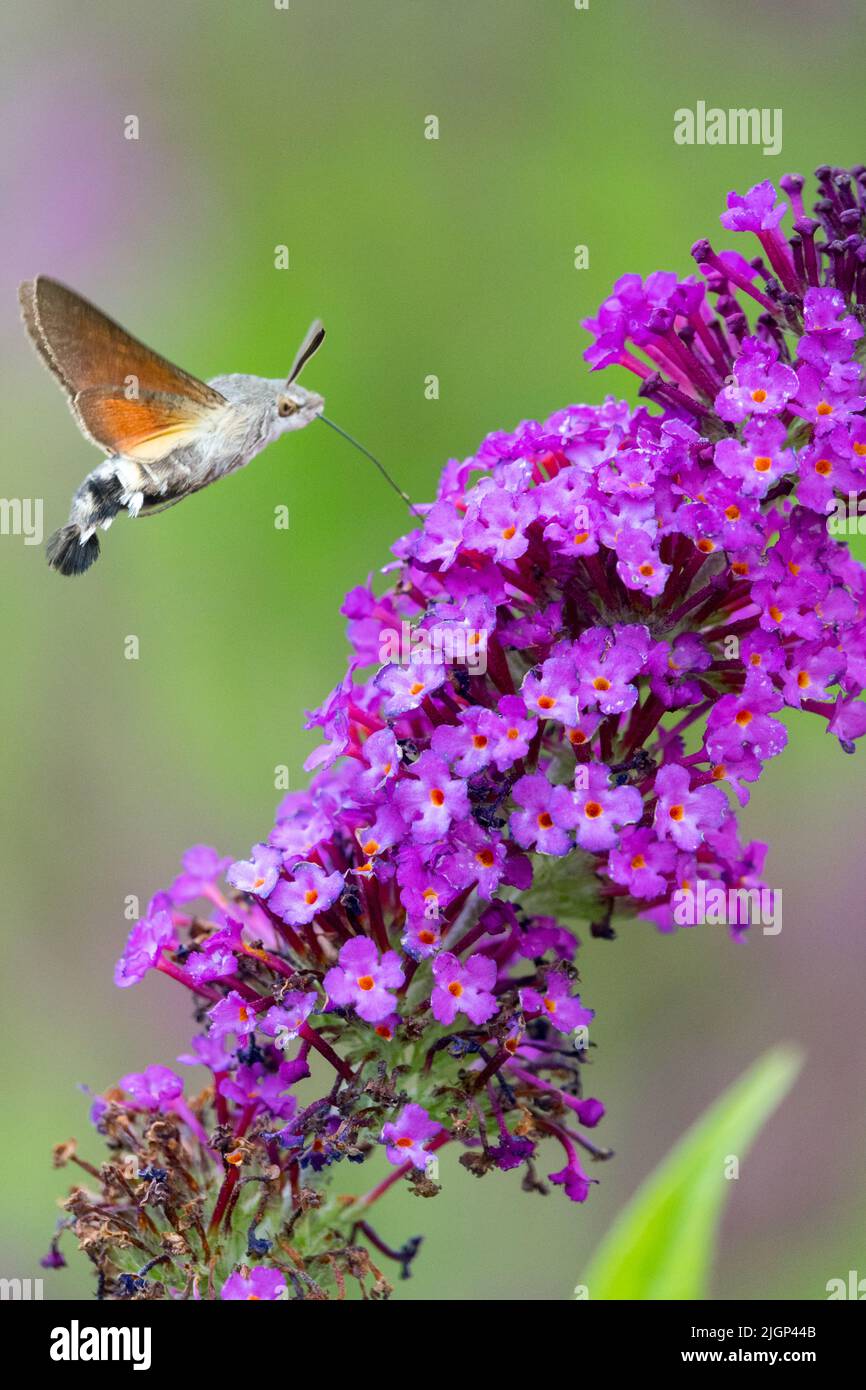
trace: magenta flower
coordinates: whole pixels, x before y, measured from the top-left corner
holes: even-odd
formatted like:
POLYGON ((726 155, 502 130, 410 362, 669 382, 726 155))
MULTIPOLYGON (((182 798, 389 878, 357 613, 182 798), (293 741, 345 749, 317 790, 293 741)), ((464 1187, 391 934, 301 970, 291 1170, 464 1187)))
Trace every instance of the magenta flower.
POLYGON ((577 716, 577 677, 571 652, 560 647, 536 670, 531 670, 525 678, 521 690, 521 694, 528 710, 542 719, 552 719, 564 724, 572 724, 577 716))
POLYGON ((396 1120, 387 1122, 382 1129, 381 1139, 386 1145, 386 1153, 389 1161, 397 1166, 409 1161, 416 1170, 424 1171, 429 1160, 429 1155, 424 1145, 443 1129, 438 1122, 432 1119, 424 1108, 418 1104, 410 1103, 405 1106, 396 1120))
POLYGON ((772 714, 782 708, 782 700, 775 692, 774 687, 761 672, 749 671, 741 695, 725 695, 710 713, 707 722, 707 748, 712 761, 724 762, 726 758, 737 755, 745 749, 752 750, 761 761, 778 755, 787 743, 787 730, 772 714))
POLYGON ((776 419, 751 422, 743 431, 743 442, 730 438, 719 441, 715 449, 714 462, 723 475, 735 482, 745 497, 763 498, 774 484, 790 469, 790 460, 783 447, 786 440, 786 430, 776 419))
POLYGON ((447 673, 446 667, 440 664, 411 662, 404 666, 392 665, 384 667, 376 678, 377 689, 386 697, 382 708, 386 715, 393 716, 404 714, 421 706, 424 700, 444 684, 447 673))
POLYGON ((148 972, 155 967, 165 949, 175 947, 176 935, 170 912, 161 910, 137 922, 131 929, 125 949, 115 968, 114 981, 119 988, 126 988, 141 981, 148 972))
POLYGON ((296 1068, 284 1065, 275 1073, 267 1070, 261 1062, 254 1065, 242 1064, 234 1074, 223 1078, 219 1086, 219 1094, 245 1108, 257 1103, 272 1115, 284 1120, 290 1120, 297 1110, 297 1097, 288 1089, 300 1078, 296 1068))
POLYGON ((398 954, 392 950, 386 951, 381 958, 373 942, 360 936, 349 941, 340 949, 338 965, 327 972, 324 979, 324 987, 331 1001, 338 1006, 353 1006, 359 1017, 370 1023, 377 1023, 395 1010, 395 997, 389 991, 402 986, 405 977, 398 954))
POLYGON ((212 1038, 219 1039, 228 1034, 234 1034, 240 1040, 255 1031, 257 1020, 255 1012, 246 999, 233 990, 221 997, 209 1012, 209 1031, 212 1038))
POLYGON ((512 833, 517 841, 524 849, 535 848, 539 853, 562 857, 572 848, 572 838, 568 832, 576 825, 578 813, 573 795, 567 787, 551 785, 543 774, 537 773, 521 777, 512 789, 513 800, 523 809, 512 813, 510 824, 512 833))
POLYGON ((337 1295, 354 1278, 369 1299, 385 1293, 384 1259, 406 1271, 418 1241, 393 1249, 370 1224, 371 1208, 397 1180, 436 1194, 425 1155, 449 1142, 474 1172, 539 1162, 551 1142, 566 1153, 551 1182, 580 1203, 591 1185, 576 1156, 604 1107, 582 1093, 583 1050, 565 1036, 593 1017, 574 993, 577 918, 597 937, 639 917, 672 933, 679 893, 696 885, 763 890, 766 843, 741 839, 737 811, 788 738, 781 716, 822 721, 833 757, 866 734, 866 573, 846 544, 866 489, 865 295, 862 235, 866 172, 819 168, 816 219, 804 214, 801 178, 783 180, 797 221, 784 231, 785 205, 769 181, 729 198, 724 228, 753 238, 742 253, 696 242, 697 274, 622 275, 589 324, 591 368, 617 364, 638 377, 641 404, 574 405, 486 437, 471 457, 446 464, 433 503, 419 502, 378 595, 369 582, 352 589, 344 606, 351 646, 345 677, 307 718, 322 740, 307 762, 310 784, 284 797, 248 859, 231 863, 201 845, 184 856, 183 872, 132 929, 116 978, 126 988, 154 969, 194 1002, 196 1036, 182 1061, 210 1068, 210 1085, 187 1104, 175 1073, 151 1067, 92 1100, 92 1121, 111 1146, 93 1192, 77 1187, 69 1218, 101 1274, 104 1297, 215 1296, 222 1275, 230 1297, 337 1295), (383 1141, 397 1170, 346 1206, 328 1190, 335 1166, 364 1164, 383 1141), (286 1284, 277 1265, 287 1259, 280 1230, 305 1257, 286 1284), (453 641, 446 661, 426 660, 434 630, 453 641), (139 1212, 133 1265, 126 1245, 131 1212, 139 1212), (171 1212, 186 1223, 181 1254, 171 1212))
POLYGON ((179 904, 210 895, 214 883, 224 872, 231 862, 230 857, 221 857, 213 848, 203 845, 197 845, 186 851, 182 858, 183 872, 175 878, 170 890, 172 901, 179 904))
POLYGON ((460 777, 467 777, 485 769, 493 759, 494 750, 501 745, 504 734, 505 721, 495 712, 483 707, 471 707, 459 715, 457 725, 443 724, 434 730, 431 740, 431 747, 438 756, 451 764, 460 777))
POLYGON ((201 1065, 214 1072, 219 1072, 227 1069, 232 1059, 229 1051, 227 1035, 224 1034, 213 1038, 206 1035, 200 1035, 193 1038, 191 1045, 192 1050, 178 1055, 177 1060, 187 1065, 201 1065))
POLYGON ((498 1013, 498 1005, 491 991, 497 976, 496 962, 485 956, 477 955, 470 956, 464 967, 452 952, 443 952, 436 957, 433 964, 434 987, 431 996, 432 1011, 438 1022, 449 1027, 459 1012, 463 1012, 476 1025, 482 1024, 498 1013))
POLYGON ((354 793, 361 799, 376 799, 382 788, 397 777, 402 757, 402 752, 391 728, 383 728, 371 734, 363 744, 363 753, 364 770, 358 775, 354 793))
POLYGON ((620 827, 639 820, 643 810, 642 798, 635 788, 623 786, 611 788, 609 784, 609 773, 606 766, 595 763, 586 768, 579 768, 578 776, 583 784, 575 791, 577 842, 582 848, 592 851, 608 850, 618 844, 620 827))
POLYGON ((119 1086, 130 1095, 134 1103, 150 1111, 170 1111, 183 1092, 183 1080, 168 1068, 156 1065, 150 1065, 141 1073, 130 1073, 120 1078, 119 1086))
POLYGON ((548 975, 543 991, 529 987, 520 990, 519 996, 522 1009, 529 1014, 539 1014, 547 1018, 552 1026, 560 1032, 570 1032, 580 1027, 588 1026, 594 1016, 594 1012, 582 1006, 579 996, 570 996, 568 982, 564 975, 555 972, 548 975))
POLYGON ((676 850, 672 844, 664 840, 659 840, 652 830, 644 828, 627 831, 622 835, 619 848, 610 850, 608 862, 609 872, 613 881, 626 887, 634 899, 654 899, 664 894, 676 862, 676 850))
POLYGON ((410 824, 412 837, 422 844, 438 839, 446 833, 454 820, 459 820, 470 812, 466 784, 459 778, 452 778, 446 763, 431 750, 426 750, 409 770, 411 776, 401 782, 396 791, 397 804, 401 813, 410 824))
POLYGON ((782 201, 776 202, 776 190, 770 180, 766 180, 751 189, 744 197, 732 191, 727 198, 727 210, 720 219, 723 226, 732 230, 758 232, 775 229, 781 221, 787 209, 787 204, 782 201))
POLYGON ((289 1043, 295 1039, 317 1004, 317 994, 313 991, 306 992, 290 990, 281 996, 280 1004, 271 1007, 261 1018, 259 1026, 264 1033, 274 1038, 278 1046, 285 1050, 289 1043))
POLYGON ((548 1175, 549 1179, 553 1184, 562 1186, 569 1200, 579 1203, 584 1202, 589 1194, 590 1188, 595 1179, 590 1179, 584 1171, 578 1158, 576 1149, 565 1130, 558 1129, 557 1136, 566 1151, 567 1161, 563 1168, 548 1175))
POLYGON ((246 861, 237 861, 230 866, 226 874, 227 882, 242 892, 253 893, 265 900, 272 891, 277 882, 282 862, 282 851, 261 843, 253 847, 250 860, 246 861))
POLYGON ((678 765, 666 765, 658 771, 655 785, 658 796, 653 823, 657 835, 663 840, 669 838, 682 850, 696 850, 703 841, 707 832, 718 829, 728 812, 728 804, 724 793, 716 786, 706 785, 690 791, 690 778, 688 770, 678 765))
POLYGON ((281 1271, 264 1267, 253 1267, 244 1272, 238 1271, 231 1274, 222 1286, 220 1296, 222 1300, 272 1301, 285 1299, 287 1295, 287 1288, 284 1276, 281 1271))
POLYGON ((270 896, 270 908, 288 924, 296 926, 311 922, 318 914, 329 909, 338 899, 343 889, 343 876, 338 872, 329 874, 317 864, 301 862, 291 865, 292 879, 281 878, 270 896))
POLYGON ((733 381, 724 387, 715 398, 714 406, 717 414, 725 421, 738 423, 751 417, 775 417, 798 390, 798 376, 792 369, 780 361, 775 344, 762 343, 758 338, 746 338, 733 371, 733 381))
MULTIPOLYGON (((579 702, 582 709, 597 709, 604 714, 621 714, 633 708, 639 694, 633 679, 646 663, 649 646, 649 634, 642 625, 619 625, 610 629, 596 628, 585 631, 578 640, 573 655, 579 679, 579 702)), ((629 549, 628 533, 623 540, 626 555, 636 553, 629 549)))

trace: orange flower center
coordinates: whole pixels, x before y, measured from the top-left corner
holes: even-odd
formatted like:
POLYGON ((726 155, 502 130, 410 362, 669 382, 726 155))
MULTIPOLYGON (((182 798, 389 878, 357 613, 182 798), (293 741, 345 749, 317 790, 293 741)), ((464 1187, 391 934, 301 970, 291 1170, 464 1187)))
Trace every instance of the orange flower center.
POLYGON ((550 829, 554 825, 550 814, 546 812, 543 812, 538 815, 537 820, 538 826, 542 829, 550 829))
POLYGON ((741 513, 739 507, 734 504, 732 504, 725 509, 725 516, 729 521, 734 522, 740 519, 741 513))
POLYGON ((816 413, 820 416, 825 417, 833 413, 833 406, 827 402, 822 400, 817 404, 816 413))
POLYGON ((603 811, 601 804, 596 801, 588 801, 583 808, 586 816, 591 819, 595 819, 602 815, 603 811))
POLYGON ((710 538, 703 538, 697 541, 697 547, 703 554, 710 554, 716 549, 715 544, 710 538))
POLYGON ((463 994, 463 985, 458 981, 451 981, 447 987, 448 991, 453 997, 458 998, 463 994))
POLYGON ((758 455, 753 460, 753 467, 757 472, 762 473, 769 471, 771 467, 772 461, 769 456, 758 455))
POLYGON ((806 670, 802 670, 798 673, 797 680, 797 684, 800 689, 804 689, 810 686, 811 680, 809 674, 806 670))
POLYGON ((365 975, 357 978, 357 986, 363 991, 368 992, 373 989, 375 983, 373 977, 369 975, 365 975))
POLYGON ((604 692, 610 689, 611 684, 609 680, 602 676, 594 678, 593 685, 595 691, 604 692))
POLYGON ((639 853, 632 858, 631 863, 631 868, 634 870, 639 870, 646 867, 646 860, 643 854, 639 853))
POLYGON ((493 866, 495 862, 495 856, 492 850, 488 848, 477 852, 476 857, 477 861, 485 868, 489 868, 493 866))
POLYGON ((750 710, 742 709, 735 717, 735 721, 740 727, 745 728, 751 723, 753 716, 750 710))
POLYGON ((409 693, 413 696, 420 694, 424 689, 424 683, 416 681, 409 687, 409 693))
POLYGON ((678 822, 682 820, 684 816, 684 807, 680 804, 669 807, 669 816, 673 821, 678 822))
POLYGON ((815 471, 821 476, 829 476, 832 471, 832 464, 830 460, 821 458, 815 464, 815 471))
POLYGON ((472 738, 473 747, 478 750, 482 750, 488 745, 488 739, 485 735, 477 734, 472 738))
POLYGON ((433 787, 430 791, 429 798, 432 804, 437 807, 443 806, 445 799, 445 794, 441 789, 433 787))
POLYGON ((752 401, 758 404, 763 403, 767 398, 767 393, 763 388, 759 388, 751 392, 752 401))
POLYGON ((502 538, 506 540, 512 539, 516 533, 516 528, 512 525, 510 525, 501 532, 502 538))
POLYGON ((541 695, 538 699, 538 705, 540 709, 548 710, 554 707, 555 701, 552 697, 545 695, 541 695))
POLYGON ((318 901, 319 895, 316 889, 310 889, 305 892, 304 897, 305 903, 310 906, 315 904, 318 901))

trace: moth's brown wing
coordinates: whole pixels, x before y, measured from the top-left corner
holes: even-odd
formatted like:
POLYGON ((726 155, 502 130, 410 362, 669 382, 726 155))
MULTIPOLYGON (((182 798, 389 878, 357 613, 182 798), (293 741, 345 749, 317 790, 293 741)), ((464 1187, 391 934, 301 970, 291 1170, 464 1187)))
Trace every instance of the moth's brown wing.
POLYGON ((128 386, 131 377, 142 396, 147 392, 181 398, 203 410, 222 408, 226 402, 219 392, 169 362, 142 344, 77 293, 49 277, 40 276, 21 285, 19 294, 25 326, 38 351, 65 391, 82 428, 97 444, 103 442, 90 431, 81 413, 75 409, 75 401, 79 394, 96 387, 111 388, 128 386))
POLYGON ((136 398, 128 399, 123 388, 95 386, 76 392, 71 402, 73 410, 86 433, 109 454, 119 454, 143 463, 155 463, 173 451, 200 438, 217 423, 227 404, 221 396, 219 406, 203 405, 187 397, 163 392, 141 391, 136 398))

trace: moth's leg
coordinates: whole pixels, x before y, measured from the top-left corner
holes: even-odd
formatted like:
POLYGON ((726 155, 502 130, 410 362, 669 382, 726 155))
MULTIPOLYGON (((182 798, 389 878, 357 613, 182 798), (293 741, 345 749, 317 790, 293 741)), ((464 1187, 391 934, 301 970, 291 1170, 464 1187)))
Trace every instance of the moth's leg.
POLYGON ((114 470, 119 484, 122 488, 121 505, 125 506, 131 519, 136 517, 147 499, 158 495, 161 487, 160 480, 156 473, 143 461, 119 458, 115 462, 114 470))
POLYGON ((141 515, 154 515, 177 503, 190 493, 193 474, 192 468, 175 454, 160 467, 159 485, 154 491, 146 495, 141 515))

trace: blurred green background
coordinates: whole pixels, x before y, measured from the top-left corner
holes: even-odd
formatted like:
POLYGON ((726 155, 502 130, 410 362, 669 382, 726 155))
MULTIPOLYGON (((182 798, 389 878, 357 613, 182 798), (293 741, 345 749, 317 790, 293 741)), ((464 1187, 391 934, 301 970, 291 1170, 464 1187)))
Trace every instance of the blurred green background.
MULTIPOLYGON (((96 461, 17 324, 16 282, 41 271, 72 283, 159 350, 203 377, 230 370, 280 376, 314 313, 326 320, 329 342, 304 381, 327 396, 330 414, 375 450, 419 499, 429 498, 443 461, 470 453, 484 434, 569 403, 633 390, 623 373, 587 374, 579 325, 621 272, 691 268, 688 247, 701 234, 728 245, 717 223, 726 192, 790 170, 863 160, 863 11, 856 1, 591 0, 588 12, 562 0, 292 0, 284 12, 269 0, 10 1, 3 10, 2 173, 6 214, 0 229, 4 497, 44 497, 46 533, 64 521, 70 492, 96 461), (784 108, 784 152, 775 160, 752 148, 681 148, 672 143, 673 110, 696 103, 784 108), (575 244, 589 246, 590 269, 573 269, 575 244), (290 270, 274 270, 275 245, 289 246, 290 270), (424 399, 427 375, 440 376, 440 400, 424 399), (139 141, 122 136, 128 114, 140 119, 139 141), (441 122, 438 142, 423 138, 429 114, 441 122)), ((50 1144, 77 1133, 86 1157, 101 1158, 77 1083, 102 1087, 151 1061, 170 1064, 189 1038, 188 1002, 163 979, 120 994, 110 976, 125 935, 124 898, 168 883, 185 846, 202 840, 238 856, 271 825, 276 763, 303 785, 304 715, 344 673, 343 592, 383 564, 407 517, 371 468, 334 435, 315 426, 272 447, 252 467, 157 520, 113 528, 99 564, 82 582, 62 581, 20 537, 0 538, 3 573, 3 1128, 0 1212, 3 1275, 37 1274, 68 1174, 50 1170, 50 1144), (275 505, 290 506, 290 531, 273 529, 275 505), (123 659, 128 634, 140 637, 140 660, 123 659)), ((599 1237, 636 1185, 705 1105, 765 1047, 787 1038, 807 1047, 807 1069, 732 1184, 714 1290, 720 1298, 822 1298, 827 1279, 866 1272, 862 862, 862 768, 805 716, 791 721, 791 745, 755 789, 745 828, 772 843, 768 882, 784 891, 784 931, 737 947, 709 927, 664 938, 644 924, 583 948, 583 998, 598 1011, 592 1090, 610 1107, 600 1135, 618 1151, 584 1209, 520 1193, 518 1173, 478 1180, 444 1158, 444 1195, 432 1205, 398 1193, 379 1213, 385 1238, 428 1233, 415 1278, 400 1294, 423 1299, 567 1298, 599 1237)), ((80 1259, 46 1278, 46 1297, 88 1297, 90 1272, 80 1259)))

